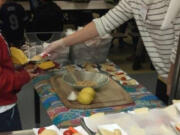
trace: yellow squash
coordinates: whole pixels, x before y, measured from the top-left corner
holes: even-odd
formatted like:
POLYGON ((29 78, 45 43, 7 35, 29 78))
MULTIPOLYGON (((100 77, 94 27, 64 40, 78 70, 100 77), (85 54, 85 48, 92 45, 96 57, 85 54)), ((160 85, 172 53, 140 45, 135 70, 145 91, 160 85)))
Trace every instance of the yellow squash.
POLYGON ((39 64, 38 65, 39 68, 45 70, 55 67, 55 66, 54 62, 50 61, 45 61, 47 62, 43 62, 39 64))
POLYGON ((14 64, 21 65, 23 65, 27 63, 28 62, 28 58, 27 57, 22 50, 19 49, 15 47, 10 47, 11 57, 12 60, 14 64))

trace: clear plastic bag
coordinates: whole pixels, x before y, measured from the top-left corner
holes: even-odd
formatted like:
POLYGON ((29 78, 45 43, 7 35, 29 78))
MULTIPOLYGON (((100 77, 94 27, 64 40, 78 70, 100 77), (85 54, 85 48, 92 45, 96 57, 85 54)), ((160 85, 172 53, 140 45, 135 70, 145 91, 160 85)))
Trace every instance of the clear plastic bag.
POLYGON ((69 47, 66 47, 62 49, 61 47, 61 51, 60 49, 58 56, 54 61, 62 65, 65 65, 70 63, 69 60, 69 47))
POLYGON ((128 113, 120 113, 108 114, 95 119, 89 118, 85 118, 84 120, 87 127, 91 130, 95 132, 99 131, 97 127, 100 125, 109 124, 113 124, 113 123, 117 124, 129 135, 176 135, 176 131, 171 127, 170 123, 172 122, 176 123, 177 118, 178 119, 179 115, 178 113, 178 117, 171 114, 171 115, 168 114, 166 109, 162 109, 158 108, 159 109, 152 109, 147 113, 142 114, 128 113))
POLYGON ((41 53, 42 53, 43 49, 43 46, 39 45, 34 45, 36 46, 33 46, 29 47, 31 46, 27 47, 26 48, 24 51, 24 52, 28 58, 29 59, 30 59, 35 56, 41 53))
POLYGON ((105 62, 109 52, 109 47, 110 49, 112 37, 110 35, 103 38, 98 37, 84 43, 76 45, 71 47, 70 54, 71 54, 70 57, 71 61, 76 64, 82 64, 86 62, 95 63, 101 63, 105 62))

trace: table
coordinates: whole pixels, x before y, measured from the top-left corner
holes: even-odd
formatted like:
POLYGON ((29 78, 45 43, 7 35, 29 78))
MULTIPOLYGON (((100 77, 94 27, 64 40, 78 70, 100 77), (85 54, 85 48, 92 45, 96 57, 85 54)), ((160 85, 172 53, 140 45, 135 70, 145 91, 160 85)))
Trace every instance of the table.
MULTIPOLYGON (((55 72, 50 72, 33 79, 33 83, 42 103, 43 107, 46 109, 47 113, 52 121, 52 123, 56 125, 58 127, 74 126, 79 125, 82 117, 85 116, 90 116, 90 115, 98 112, 113 113, 117 112, 134 110, 135 108, 146 107, 152 108, 159 107, 163 107, 164 105, 161 101, 144 87, 140 84, 133 86, 122 85, 125 90, 130 94, 135 103, 135 105, 127 105, 110 107, 93 109, 81 110, 83 109, 70 109, 65 107, 56 93, 54 93, 52 88, 50 84, 46 82, 47 83, 41 83, 45 80, 49 80, 48 79, 55 74, 55 72)), ((76 66, 81 70, 83 70, 81 64, 80 66, 74 65, 76 66)), ((115 65, 116 71, 120 70, 120 68, 119 67, 115 65)), ((108 72, 101 71, 99 67, 99 71, 104 73, 109 74, 108 72)), ((100 64, 96 66, 100 67, 100 64)))
MULTIPOLYGON (((91 0, 90 2, 86 3, 82 2, 78 2, 64 1, 54 1, 57 5, 61 7, 62 10, 107 10, 113 7, 113 5, 108 3, 104 2, 104 0, 91 0)), ((21 4, 24 8, 26 10, 30 10, 30 6, 29 1, 18 1, 17 3, 21 4)))
MULTIPOLYGON (((66 24, 72 24, 76 26, 76 27, 84 25, 91 21, 92 19, 91 17, 87 20, 82 17, 77 16, 81 13, 85 13, 84 16, 91 14, 92 11, 100 14, 101 15, 105 14, 105 13, 115 5, 107 3, 103 0, 92 0, 87 3, 83 2, 79 2, 63 1, 54 1, 62 10, 63 15, 64 13, 64 18, 65 18, 63 23, 66 24), (74 19, 77 18, 79 19, 74 19)), ((30 11, 30 6, 29 1, 18 1, 17 3, 21 4, 24 8, 26 11, 30 11)))
POLYGON ((16 131, 8 132, 0 133, 0 135, 35 135, 32 129, 30 130, 24 130, 16 131))

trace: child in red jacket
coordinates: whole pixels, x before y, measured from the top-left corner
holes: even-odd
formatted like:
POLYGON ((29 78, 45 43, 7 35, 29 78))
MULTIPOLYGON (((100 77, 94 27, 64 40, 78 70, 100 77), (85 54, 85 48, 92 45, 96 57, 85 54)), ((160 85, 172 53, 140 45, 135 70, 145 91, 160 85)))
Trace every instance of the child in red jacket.
POLYGON ((16 70, 15 69, 11 60, 8 48, 8 46, 2 35, 0 33, 0 132, 5 131, 20 130, 21 128, 21 126, 19 114, 16 104, 17 98, 16 94, 18 93, 22 86, 28 82, 34 77, 38 74, 34 74, 30 71, 22 69, 18 71, 16 70))

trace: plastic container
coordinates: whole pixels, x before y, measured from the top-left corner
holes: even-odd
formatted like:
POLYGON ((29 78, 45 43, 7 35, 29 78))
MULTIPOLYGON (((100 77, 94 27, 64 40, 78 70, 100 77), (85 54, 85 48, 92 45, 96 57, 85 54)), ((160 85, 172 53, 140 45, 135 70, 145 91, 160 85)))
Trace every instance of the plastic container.
MULTIPOLYGON (((40 54, 44 49, 44 44, 46 43, 50 43, 54 41, 58 40, 63 37, 64 37, 64 33, 62 32, 28 32, 30 33, 25 33, 26 43, 26 44, 30 46, 30 49, 29 50, 25 52, 29 58, 31 58, 36 55, 40 54)), ((67 64, 65 63, 69 63, 69 47, 68 47, 63 50, 61 50, 59 54, 57 59, 53 60, 56 62, 62 65, 67 64)))
POLYGON ((49 43, 59 39, 63 37, 64 37, 64 33, 62 32, 29 32, 25 33, 25 36, 26 42, 31 43, 39 44, 43 44, 45 42, 49 43))

